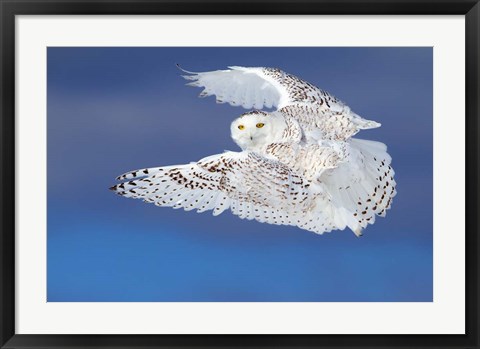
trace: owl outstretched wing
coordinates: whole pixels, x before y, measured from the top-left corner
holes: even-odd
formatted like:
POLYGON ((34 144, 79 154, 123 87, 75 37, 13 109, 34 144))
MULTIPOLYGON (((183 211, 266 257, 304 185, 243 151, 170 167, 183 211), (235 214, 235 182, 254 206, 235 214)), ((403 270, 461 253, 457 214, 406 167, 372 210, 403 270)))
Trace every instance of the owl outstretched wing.
POLYGON ((347 139, 362 129, 380 127, 379 123, 365 119, 356 114, 344 103, 326 91, 318 88, 310 83, 276 68, 231 66, 226 70, 193 73, 182 69, 186 74, 182 77, 190 81, 187 85, 204 88, 199 97, 205 97, 215 95, 217 103, 228 103, 233 106, 241 106, 247 109, 275 108, 279 111, 297 119, 304 130, 310 138, 335 139, 347 139))
POLYGON ((229 152, 205 158, 197 162, 183 165, 142 169, 124 174, 116 178, 125 181, 110 188, 123 197, 135 198, 157 205, 201 212, 212 210, 215 216, 228 209, 240 218, 281 225, 291 225, 320 234, 338 228, 327 197, 319 188, 280 162, 265 158, 257 153, 246 152, 229 152))

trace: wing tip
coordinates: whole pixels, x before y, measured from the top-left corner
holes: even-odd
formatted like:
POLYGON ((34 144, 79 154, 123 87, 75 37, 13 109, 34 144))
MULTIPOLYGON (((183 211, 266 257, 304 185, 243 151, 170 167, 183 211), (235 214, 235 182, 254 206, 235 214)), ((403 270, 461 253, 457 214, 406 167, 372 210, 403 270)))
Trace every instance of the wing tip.
POLYGON ((366 121, 361 127, 361 129, 371 129, 378 128, 382 126, 382 124, 378 122, 370 120, 366 120, 366 121))
POLYGON ((175 66, 181 71, 188 74, 199 74, 196 72, 194 72, 183 69, 179 63, 175 63, 175 66))
POLYGON ((229 66, 226 68, 233 70, 241 70, 248 69, 247 67, 239 66, 229 66))
POLYGON ((353 232, 357 238, 359 238, 363 236, 363 230, 359 227, 354 230, 353 231, 353 232))

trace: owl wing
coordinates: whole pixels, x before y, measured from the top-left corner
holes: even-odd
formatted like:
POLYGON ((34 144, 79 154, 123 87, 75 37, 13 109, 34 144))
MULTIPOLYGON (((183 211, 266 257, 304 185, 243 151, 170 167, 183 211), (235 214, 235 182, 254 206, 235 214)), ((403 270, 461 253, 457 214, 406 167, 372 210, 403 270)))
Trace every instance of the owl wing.
POLYGON ((396 193, 396 184, 390 156, 385 145, 379 142, 351 138, 345 142, 328 141, 322 146, 315 144, 301 144, 293 142, 273 143, 267 146, 266 153, 294 170, 310 181, 319 183, 328 195, 331 204, 334 208, 333 212, 339 229, 344 229, 347 225, 358 237, 368 224, 373 224, 377 215, 383 217, 391 206, 392 200, 396 193))
POLYGON ((386 215, 386 211, 390 208, 392 201, 396 194, 396 182, 394 178, 394 171, 391 165, 391 158, 384 143, 353 138, 347 141, 348 151, 346 161, 339 163, 337 167, 324 171, 320 179, 331 196, 332 204, 337 208, 339 213, 352 231, 356 234, 361 234, 361 230, 374 223, 377 215, 382 217, 386 215))
POLYGON ((258 109, 275 107, 279 109, 292 104, 303 103, 322 105, 336 112, 341 112, 348 108, 345 104, 328 93, 301 79, 276 68, 231 66, 226 70, 221 70, 195 73, 181 70, 189 74, 182 77, 192 81, 187 85, 205 88, 199 96, 203 97, 215 95, 218 103, 228 103, 234 106, 241 106, 248 109, 258 109))
POLYGON ((186 85, 204 88, 199 97, 205 97, 215 95, 217 103, 228 103, 233 106, 241 106, 248 109, 259 109, 275 107, 279 111, 298 120, 304 131, 308 135, 307 139, 328 139, 343 140, 349 138, 360 130, 379 127, 379 123, 365 119, 350 110, 347 105, 326 91, 320 89, 310 83, 276 68, 231 66, 226 70, 221 70, 195 73, 181 70, 190 75, 183 75, 184 79, 192 81, 186 85))
POLYGON ((272 224, 297 226, 303 229, 319 233, 336 229, 336 224, 327 211, 323 212, 317 204, 318 200, 328 207, 328 200, 307 180, 280 162, 265 158, 253 152, 227 152, 222 154, 210 156, 197 162, 183 165, 142 169, 121 175, 117 179, 125 181, 110 188, 123 197, 135 198, 157 205, 201 212, 211 210, 217 215, 228 209, 241 218, 251 219, 272 224))

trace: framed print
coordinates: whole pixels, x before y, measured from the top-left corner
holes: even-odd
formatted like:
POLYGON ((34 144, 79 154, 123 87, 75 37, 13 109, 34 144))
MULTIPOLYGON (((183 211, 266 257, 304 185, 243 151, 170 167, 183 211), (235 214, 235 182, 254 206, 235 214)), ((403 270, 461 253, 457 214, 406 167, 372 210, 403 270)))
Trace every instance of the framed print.
POLYGON ((2 119, 1 348, 108 347, 407 347, 478 348, 478 220, 478 62, 479 6, 477 1, 411 1, 274 3, 127 1, 95 2, 1 1, 2 34, 2 119))

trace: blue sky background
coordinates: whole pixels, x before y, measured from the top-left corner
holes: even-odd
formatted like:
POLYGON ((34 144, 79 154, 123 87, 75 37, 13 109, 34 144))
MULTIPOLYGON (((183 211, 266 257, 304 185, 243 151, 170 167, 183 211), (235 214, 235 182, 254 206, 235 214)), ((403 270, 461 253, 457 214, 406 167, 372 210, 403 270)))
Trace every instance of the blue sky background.
POLYGON ((432 301, 432 48, 48 48, 48 214, 47 293, 49 302, 74 301, 354 301, 432 301), (345 102, 358 114, 382 123, 382 128, 360 132, 359 137, 386 142, 393 159, 398 193, 386 218, 380 218, 358 239, 349 229, 319 236, 294 227, 274 226, 240 219, 226 212, 219 217, 158 207, 118 196, 108 190, 117 175, 132 169, 186 163, 227 150, 239 150, 229 136, 229 124, 243 109, 215 103, 213 98, 196 98, 201 90, 186 86, 174 64, 179 62, 186 70, 203 71, 223 69, 230 65, 278 67, 327 90, 345 102))

